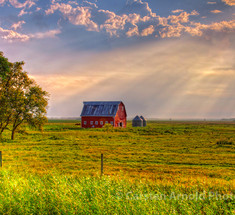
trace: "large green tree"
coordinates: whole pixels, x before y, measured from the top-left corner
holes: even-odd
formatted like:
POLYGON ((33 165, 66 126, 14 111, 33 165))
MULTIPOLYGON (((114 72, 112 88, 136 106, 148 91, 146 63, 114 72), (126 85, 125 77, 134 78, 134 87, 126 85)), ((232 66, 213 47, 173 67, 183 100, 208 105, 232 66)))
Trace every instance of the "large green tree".
POLYGON ((0 136, 7 127, 12 130, 11 139, 14 139, 15 133, 20 126, 24 123, 28 123, 29 125, 37 128, 42 129, 42 125, 47 121, 46 114, 46 108, 48 104, 48 93, 41 88, 35 81, 30 78, 27 73, 23 71, 24 62, 20 62, 10 63, 7 58, 4 57, 2 53, 0 53, 0 105, 1 103, 0 112, 0 136))
POLYGON ((0 135, 2 135, 3 131, 6 129, 10 122, 12 113, 11 109, 10 92, 11 85, 10 83, 9 74, 11 73, 13 66, 13 64, 9 62, 7 58, 4 57, 2 52, 0 52, 0 135))

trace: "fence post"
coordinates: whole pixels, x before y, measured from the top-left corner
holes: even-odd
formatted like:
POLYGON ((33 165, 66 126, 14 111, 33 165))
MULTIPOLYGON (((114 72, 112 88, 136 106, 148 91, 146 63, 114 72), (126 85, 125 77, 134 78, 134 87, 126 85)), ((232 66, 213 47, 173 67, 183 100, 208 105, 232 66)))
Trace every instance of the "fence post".
POLYGON ((0 151, 0 167, 2 167, 2 151, 0 151))
POLYGON ((101 154, 101 177, 103 174, 103 154, 101 154))

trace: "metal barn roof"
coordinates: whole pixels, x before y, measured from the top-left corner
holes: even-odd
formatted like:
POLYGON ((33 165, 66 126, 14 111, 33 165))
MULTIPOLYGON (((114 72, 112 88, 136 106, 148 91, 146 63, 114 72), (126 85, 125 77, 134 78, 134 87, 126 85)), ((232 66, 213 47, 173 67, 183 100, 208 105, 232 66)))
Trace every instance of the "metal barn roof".
POLYGON ((140 119, 142 118, 137 115, 132 121, 136 121, 140 122, 144 120, 140 119))
POLYGON ((91 102, 83 102, 84 104, 83 109, 81 115, 82 116, 104 116, 113 117, 116 115, 118 108, 118 107, 121 102, 122 101, 93 101, 91 102))
POLYGON ((140 118, 144 121, 148 121, 141 115, 140 118))

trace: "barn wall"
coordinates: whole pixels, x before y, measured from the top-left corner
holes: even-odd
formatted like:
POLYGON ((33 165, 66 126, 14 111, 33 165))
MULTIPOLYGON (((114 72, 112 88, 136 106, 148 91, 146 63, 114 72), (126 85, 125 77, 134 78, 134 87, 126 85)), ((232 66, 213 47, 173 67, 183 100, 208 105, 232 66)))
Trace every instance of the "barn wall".
POLYGON ((122 123, 122 127, 126 127, 126 114, 125 107, 123 103, 120 103, 117 113, 115 117, 115 127, 120 127, 120 123, 122 123))
POLYGON ((142 120, 139 121, 135 120, 137 121, 133 120, 132 123, 132 127, 143 127, 143 120, 141 121, 142 120))
POLYGON ((84 128, 102 128, 105 124, 106 122, 110 124, 111 124, 112 121, 114 125, 114 118, 112 117, 92 117, 84 116, 82 117, 81 118, 81 127, 84 128), (103 122, 103 126, 102 124, 101 122, 103 122), (93 124, 90 123, 93 122, 93 124), (86 121, 86 125, 85 123, 86 121), (96 123, 97 121, 97 125, 96 123))

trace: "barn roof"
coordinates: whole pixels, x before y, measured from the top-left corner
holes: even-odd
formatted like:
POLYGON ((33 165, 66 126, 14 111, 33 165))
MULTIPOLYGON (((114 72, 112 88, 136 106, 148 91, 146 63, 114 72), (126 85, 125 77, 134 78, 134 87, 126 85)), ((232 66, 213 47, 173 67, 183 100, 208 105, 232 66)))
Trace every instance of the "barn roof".
POLYGON ((137 122, 143 121, 143 119, 137 115, 132 121, 139 121, 137 122))
POLYGON ((83 108, 81 115, 82 116, 100 116, 113 117, 116 115, 118 108, 119 104, 123 102, 119 101, 93 101, 91 102, 83 102, 84 105, 83 108))
POLYGON ((141 115, 140 117, 142 120, 146 122, 147 120, 141 115))

